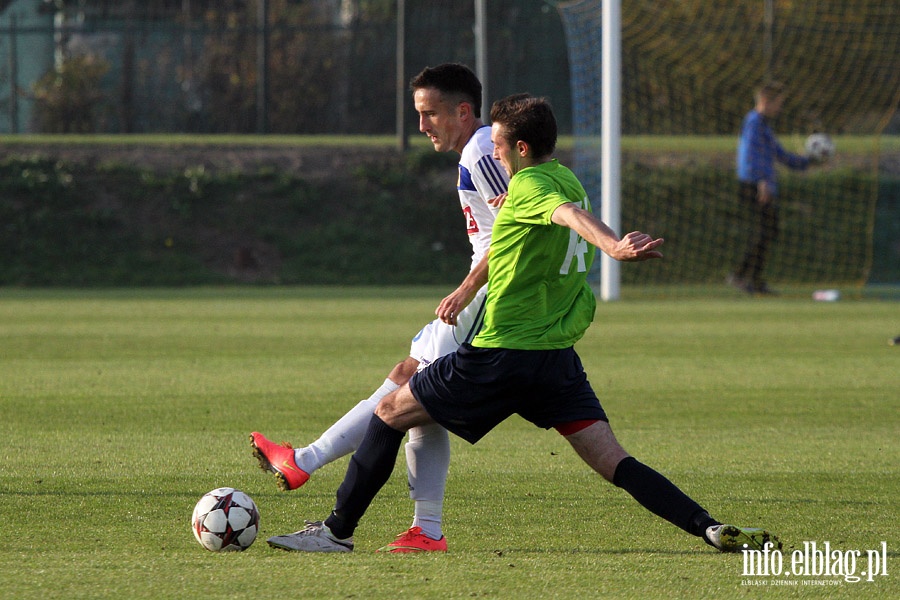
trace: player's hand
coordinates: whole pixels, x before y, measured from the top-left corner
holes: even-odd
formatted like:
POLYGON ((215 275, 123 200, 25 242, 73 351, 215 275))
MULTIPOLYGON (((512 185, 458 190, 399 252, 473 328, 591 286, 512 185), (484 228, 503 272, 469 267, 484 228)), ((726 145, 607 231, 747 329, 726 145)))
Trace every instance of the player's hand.
POLYGON ((771 193, 770 187, 767 182, 763 180, 759 182, 757 190, 757 200, 758 204, 762 205, 766 205, 771 202, 773 197, 771 193))
POLYGON ((627 262, 635 262, 653 259, 662 258, 663 254, 656 249, 664 243, 664 239, 660 238, 654 239, 650 235, 637 231, 626 234, 617 244, 614 252, 610 255, 617 260, 627 262))
POLYGON ((495 197, 488 200, 487 201, 488 204, 498 209, 502 207, 506 200, 508 193, 504 192, 499 195, 495 197))
POLYGON ((463 309, 471 302, 477 291, 471 292, 462 288, 457 288, 454 292, 444 298, 439 304, 435 311, 436 316, 443 322, 449 325, 456 325, 458 316, 463 309))

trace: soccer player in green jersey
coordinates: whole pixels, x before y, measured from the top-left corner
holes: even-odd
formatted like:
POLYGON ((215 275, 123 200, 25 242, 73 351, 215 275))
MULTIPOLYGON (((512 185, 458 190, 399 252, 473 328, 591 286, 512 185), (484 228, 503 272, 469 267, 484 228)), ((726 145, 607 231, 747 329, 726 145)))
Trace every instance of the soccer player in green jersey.
POLYGON ((488 291, 483 328, 470 344, 462 344, 457 351, 437 360, 379 403, 359 448, 351 460, 331 515, 296 533, 296 551, 345 552, 353 550, 352 534, 368 507, 391 473, 406 430, 434 421, 473 444, 508 417, 516 413, 540 427, 557 429, 587 464, 613 484, 628 491, 642 506, 724 552, 781 547, 779 540, 764 530, 722 524, 662 475, 629 455, 617 441, 573 346, 582 337, 593 318, 596 302, 586 278, 596 247, 619 261, 638 261, 661 258, 662 240, 637 231, 620 237, 592 214, 585 191, 573 173, 552 157, 557 137, 556 121, 548 102, 522 93, 494 103, 491 113, 494 155, 511 177, 506 202, 495 221, 489 255, 488 291))

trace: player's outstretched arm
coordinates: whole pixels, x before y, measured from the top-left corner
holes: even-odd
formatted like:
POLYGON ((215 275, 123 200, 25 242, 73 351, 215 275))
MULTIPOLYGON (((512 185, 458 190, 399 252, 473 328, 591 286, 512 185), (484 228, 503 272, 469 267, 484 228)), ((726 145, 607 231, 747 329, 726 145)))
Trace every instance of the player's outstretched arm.
POLYGON ((620 239, 612 229, 591 213, 572 203, 562 205, 555 210, 551 218, 554 223, 567 227, 573 230, 588 242, 618 261, 641 261, 663 257, 662 253, 656 249, 665 242, 662 238, 655 238, 639 231, 628 233, 620 239))

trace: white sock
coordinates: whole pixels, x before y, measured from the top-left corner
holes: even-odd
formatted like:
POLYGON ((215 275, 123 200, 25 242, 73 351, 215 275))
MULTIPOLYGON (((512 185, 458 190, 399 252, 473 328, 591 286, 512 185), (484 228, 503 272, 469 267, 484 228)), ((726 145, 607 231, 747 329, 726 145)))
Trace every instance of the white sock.
POLYGON ((410 496, 415 502, 415 514, 412 525, 421 527, 424 535, 436 540, 442 537, 441 521, 443 500, 450 459, 450 447, 448 431, 436 424, 412 428, 409 433, 409 440, 405 446, 410 496))
POLYGON ((399 388, 397 384, 387 378, 382 385, 368 398, 361 401, 324 432, 320 436, 316 441, 303 448, 295 449, 295 460, 299 468, 310 474, 319 468, 337 459, 352 453, 357 449, 364 435, 378 402, 386 395, 399 388))
POLYGON ((412 526, 421 528, 423 534, 432 539, 439 540, 443 536, 441 523, 442 519, 442 500, 436 501, 427 501, 419 500, 415 502, 415 515, 413 519, 412 526))

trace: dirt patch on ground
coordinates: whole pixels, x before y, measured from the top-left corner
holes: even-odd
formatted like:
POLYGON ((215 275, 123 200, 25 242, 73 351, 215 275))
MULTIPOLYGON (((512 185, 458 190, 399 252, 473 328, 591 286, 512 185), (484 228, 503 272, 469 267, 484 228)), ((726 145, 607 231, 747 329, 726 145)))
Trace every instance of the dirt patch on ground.
MULTIPOLYGON (((161 172, 179 172, 185 169, 203 167, 208 173, 225 172, 258 172, 264 170, 291 173, 315 180, 327 179, 360 166, 403 162, 403 154, 392 146, 373 147, 331 146, 194 145, 82 144, 37 144, 21 143, 0 147, 0 160, 12 157, 38 156, 95 167, 109 164, 134 166, 161 172)), ((624 162, 634 161, 649 167, 696 167, 701 164, 731 168, 734 158, 732 154, 698 156, 692 153, 663 152, 625 153, 624 162)), ((882 173, 900 174, 900 153, 884 153, 880 157, 843 155, 839 154, 823 168, 833 169, 847 167, 866 170, 877 166, 882 173)), ((559 149, 556 154, 562 163, 571 166, 573 157, 570 149, 559 149)))
POLYGON ((16 144, 0 147, 0 158, 37 156, 95 167, 109 164, 134 166, 161 172, 178 172, 188 168, 202 167, 209 172, 254 172, 267 170, 288 172, 315 179, 327 178, 364 164, 377 164, 402 159, 401 153, 393 148, 314 147, 215 145, 164 145, 108 144, 16 144))

